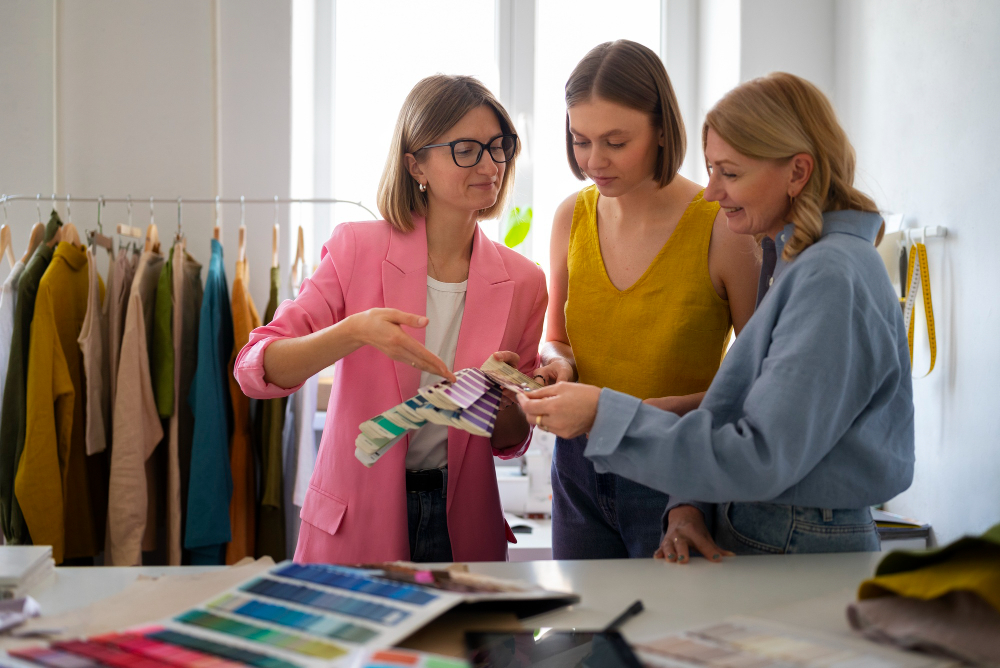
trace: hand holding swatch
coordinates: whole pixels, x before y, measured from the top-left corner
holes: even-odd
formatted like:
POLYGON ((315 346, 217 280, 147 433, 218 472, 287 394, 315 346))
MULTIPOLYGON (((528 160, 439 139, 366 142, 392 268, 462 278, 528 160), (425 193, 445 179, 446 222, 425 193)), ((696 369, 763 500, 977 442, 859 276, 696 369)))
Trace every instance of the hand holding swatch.
POLYGON ((457 371, 455 383, 444 381, 420 388, 416 396, 362 423, 356 442, 356 458, 368 467, 373 465, 410 430, 418 429, 428 422, 458 428, 478 436, 491 437, 495 425, 503 389, 521 392, 541 387, 537 382, 510 366, 490 356, 480 369, 470 368, 457 371))

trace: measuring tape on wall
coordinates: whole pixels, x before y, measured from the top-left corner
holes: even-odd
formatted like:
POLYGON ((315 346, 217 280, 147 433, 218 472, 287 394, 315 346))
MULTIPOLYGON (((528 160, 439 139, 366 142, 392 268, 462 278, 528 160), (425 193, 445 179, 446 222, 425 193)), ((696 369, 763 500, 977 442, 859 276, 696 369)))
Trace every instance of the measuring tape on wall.
POLYGON ((930 367, 923 377, 929 375, 934 368, 936 360, 936 340, 927 255, 925 245, 921 243, 914 243, 909 254, 907 274, 907 283, 909 287, 904 302, 903 314, 905 327, 907 328, 911 367, 913 363, 914 335, 914 328, 913 313, 918 291, 922 291, 930 352, 930 367))

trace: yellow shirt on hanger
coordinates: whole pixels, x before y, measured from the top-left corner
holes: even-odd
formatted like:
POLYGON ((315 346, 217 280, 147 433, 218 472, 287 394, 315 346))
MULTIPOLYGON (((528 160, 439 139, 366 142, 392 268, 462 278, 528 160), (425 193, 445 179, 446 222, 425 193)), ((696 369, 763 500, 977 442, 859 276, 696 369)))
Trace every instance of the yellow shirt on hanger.
POLYGON ((84 247, 60 242, 40 283, 31 327, 27 380, 26 439, 15 480, 15 495, 20 503, 33 543, 52 545, 54 561, 59 564, 66 558, 91 557, 100 552, 103 542, 107 488, 102 455, 86 456, 83 379, 78 339, 87 308, 89 284, 87 259, 84 247))

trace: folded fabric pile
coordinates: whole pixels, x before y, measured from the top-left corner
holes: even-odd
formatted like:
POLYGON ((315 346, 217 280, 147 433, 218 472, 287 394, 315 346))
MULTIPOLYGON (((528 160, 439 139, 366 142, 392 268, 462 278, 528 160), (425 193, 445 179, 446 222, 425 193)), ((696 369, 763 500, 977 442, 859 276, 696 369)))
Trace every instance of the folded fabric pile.
POLYGON ((457 371, 455 383, 444 381, 420 388, 416 396, 362 423, 356 442, 355 457, 369 468, 410 431, 418 429, 429 422, 461 429, 474 435, 488 437, 492 436, 504 387, 517 392, 537 389, 542 386, 512 367, 490 356, 480 369, 470 368, 457 371))
POLYGON ((918 552, 892 552, 882 560, 873 579, 863 582, 859 590, 859 601, 848 607, 848 618, 852 626, 873 640, 981 665, 1000 665, 1000 523, 979 537, 965 537, 941 549, 918 552))

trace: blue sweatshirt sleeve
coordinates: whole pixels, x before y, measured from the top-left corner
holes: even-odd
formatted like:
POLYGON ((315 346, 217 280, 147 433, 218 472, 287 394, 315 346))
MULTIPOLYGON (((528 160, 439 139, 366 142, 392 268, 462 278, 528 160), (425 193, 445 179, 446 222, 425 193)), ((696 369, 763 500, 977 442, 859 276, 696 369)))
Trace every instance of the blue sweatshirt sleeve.
MULTIPOLYGON (((681 499, 697 499, 703 502, 762 501, 773 499, 801 480, 827 455, 869 403, 887 367, 873 363, 873 347, 866 324, 865 310, 849 277, 832 266, 803 268, 788 284, 781 309, 773 323, 768 351, 761 361, 730 354, 723 364, 747 365, 742 377, 753 379, 737 419, 716 425, 711 410, 702 408, 680 416, 643 404, 640 400, 608 389, 602 390, 597 415, 585 453, 599 472, 613 472, 681 499)), ((771 322, 751 320, 748 326, 771 326, 771 322)))

